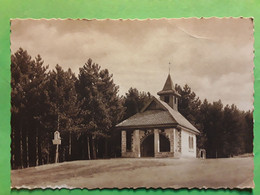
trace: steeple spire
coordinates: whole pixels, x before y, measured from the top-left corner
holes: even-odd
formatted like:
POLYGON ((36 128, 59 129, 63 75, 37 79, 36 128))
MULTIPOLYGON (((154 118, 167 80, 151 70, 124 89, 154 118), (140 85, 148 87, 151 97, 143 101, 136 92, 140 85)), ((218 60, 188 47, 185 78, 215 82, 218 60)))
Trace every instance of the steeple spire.
POLYGON ((174 89, 174 85, 172 81, 170 73, 169 73, 165 83, 163 89, 157 93, 160 97, 161 100, 169 104, 174 110, 178 110, 178 99, 180 96, 180 94, 174 89))
POLYGON ((169 62, 169 76, 170 74, 170 68, 171 62, 169 62))
POLYGON ((163 91, 171 90, 175 91, 174 88, 174 87, 171 77, 170 73, 169 73, 163 88, 163 91))

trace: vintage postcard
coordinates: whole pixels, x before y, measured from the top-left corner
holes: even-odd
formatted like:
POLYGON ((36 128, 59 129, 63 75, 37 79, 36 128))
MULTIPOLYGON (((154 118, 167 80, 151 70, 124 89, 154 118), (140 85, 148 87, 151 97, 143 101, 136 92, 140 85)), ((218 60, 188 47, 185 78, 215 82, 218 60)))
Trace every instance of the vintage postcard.
POLYGON ((85 188, 89 189, 118 188, 248 188, 254 188, 253 176, 253 92, 254 27, 252 18, 183 18, 177 19, 119 20, 75 20, 15 19, 11 20, 11 138, 11 187, 16 189, 25 188, 85 188))

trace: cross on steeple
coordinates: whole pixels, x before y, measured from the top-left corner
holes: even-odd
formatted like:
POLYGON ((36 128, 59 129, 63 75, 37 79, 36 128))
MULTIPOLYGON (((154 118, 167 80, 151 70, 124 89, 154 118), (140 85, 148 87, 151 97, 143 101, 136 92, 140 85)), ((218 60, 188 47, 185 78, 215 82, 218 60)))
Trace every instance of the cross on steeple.
POLYGON ((171 62, 169 62, 169 75, 170 73, 170 68, 171 62))

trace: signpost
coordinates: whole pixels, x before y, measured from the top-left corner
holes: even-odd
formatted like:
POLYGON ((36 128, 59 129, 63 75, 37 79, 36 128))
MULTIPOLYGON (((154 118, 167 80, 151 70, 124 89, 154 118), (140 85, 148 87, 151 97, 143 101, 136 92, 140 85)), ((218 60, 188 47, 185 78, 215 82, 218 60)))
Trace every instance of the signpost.
POLYGON ((54 134, 54 139, 52 141, 55 146, 56 144, 56 150, 55 163, 59 162, 58 161, 58 147, 61 143, 61 139, 60 134, 58 131, 55 131, 54 134))

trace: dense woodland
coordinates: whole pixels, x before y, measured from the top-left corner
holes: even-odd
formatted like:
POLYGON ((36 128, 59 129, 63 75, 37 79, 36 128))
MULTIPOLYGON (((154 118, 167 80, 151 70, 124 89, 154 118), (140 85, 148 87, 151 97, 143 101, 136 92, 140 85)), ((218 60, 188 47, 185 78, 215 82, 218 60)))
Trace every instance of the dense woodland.
MULTIPOLYGON (((55 70, 50 70, 39 55, 33 59, 26 50, 20 49, 11 56, 11 85, 12 89, 11 96, 11 164, 13 169, 40 165, 54 162, 56 147, 52 144, 53 134, 57 129, 61 134, 61 144, 59 150, 59 162, 63 161, 118 157, 120 156, 120 133, 113 129, 116 124, 140 111, 143 106, 150 100, 151 94, 144 92, 140 92, 133 87, 123 96, 119 96, 118 92, 119 88, 113 81, 113 77, 107 69, 103 69, 90 59, 80 68, 77 76, 69 69, 64 71, 61 65, 56 65, 55 70)), ((175 85, 176 90, 181 94, 179 106, 179 112, 202 132, 198 137, 198 148, 205 148, 207 152, 207 158, 213 158, 230 157, 245 153, 252 153, 253 147, 253 118, 252 111, 241 111, 234 105, 222 105, 221 100, 211 103, 206 100, 201 101, 188 85, 183 86, 175 85)))

